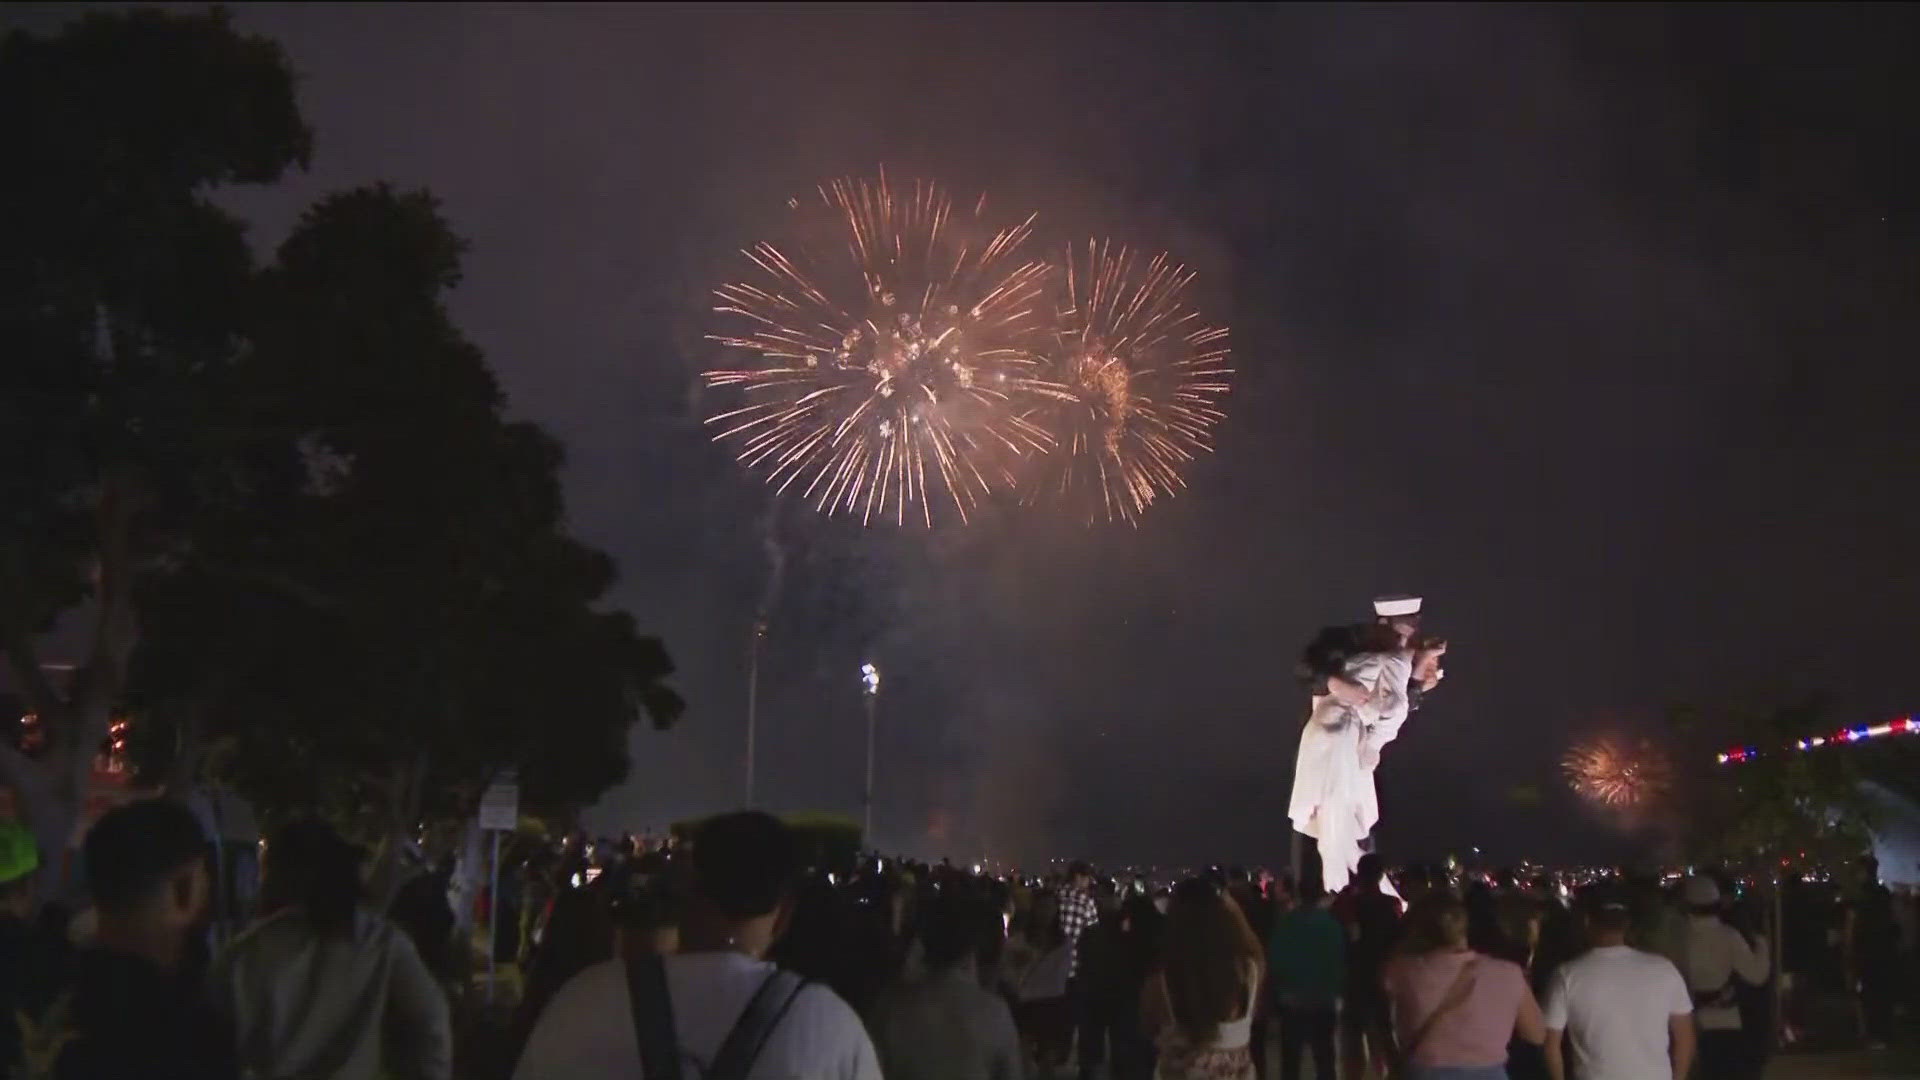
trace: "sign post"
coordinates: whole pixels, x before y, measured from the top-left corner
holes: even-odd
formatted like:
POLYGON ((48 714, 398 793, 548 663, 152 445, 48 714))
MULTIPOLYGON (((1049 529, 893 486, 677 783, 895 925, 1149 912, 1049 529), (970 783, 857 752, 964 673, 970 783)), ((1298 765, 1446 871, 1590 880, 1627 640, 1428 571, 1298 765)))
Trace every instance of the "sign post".
POLYGON ((499 912, 501 904, 500 891, 500 850, 502 833, 516 830, 518 822, 518 790, 516 777, 510 772, 499 777, 484 793, 478 810, 478 823, 482 829, 492 832, 492 858, 491 862, 488 913, 488 938, 486 944, 488 964, 487 1003, 493 1004, 497 979, 496 966, 499 912))

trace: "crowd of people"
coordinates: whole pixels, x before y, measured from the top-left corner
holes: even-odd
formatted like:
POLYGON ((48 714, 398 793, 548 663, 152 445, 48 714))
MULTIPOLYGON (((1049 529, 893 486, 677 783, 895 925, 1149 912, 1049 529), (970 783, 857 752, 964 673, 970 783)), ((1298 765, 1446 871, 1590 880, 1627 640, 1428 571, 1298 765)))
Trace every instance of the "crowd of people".
MULTIPOLYGON (((1278 1076, 1399 1076, 1429 1080, 1646 1076, 1759 1077, 1772 1044, 1772 963, 1751 894, 1736 897, 1737 883, 1701 875, 1665 882, 1652 874, 1585 881, 1542 872, 1465 875, 1440 867, 1409 869, 1389 885, 1377 856, 1363 858, 1348 889, 1324 896, 1317 874, 1299 882, 1226 868, 1182 875, 1100 874, 1079 863, 1044 878, 871 858, 848 874, 801 866, 763 849, 750 862, 795 877, 765 960, 831 992, 858 1017, 875 1067, 886 1077, 1106 1076, 1126 1078, 1263 1076, 1278 1050, 1278 1076)), ((698 953, 716 936, 701 915, 704 836, 683 860, 655 852, 611 863, 565 909, 603 929, 582 937, 556 909, 534 954, 543 982, 585 982, 571 973, 597 964, 604 994, 618 997, 616 973, 637 954, 698 953)), ((1795 920, 1818 920, 1830 908, 1848 913, 1837 938, 1845 965, 1891 1009, 1909 989, 1887 974, 1911 965, 1912 932, 1886 921, 1886 890, 1869 884, 1834 908, 1834 895, 1809 886, 1788 893, 1795 920), (1874 954, 1844 945, 1867 938, 1906 943, 1874 954)), ((532 993, 523 1004, 520 1079, 565 1075, 533 1050, 550 1025, 555 1046, 581 1043, 572 1020, 546 1020, 561 1004, 532 993)), ((1830 965, 1829 950, 1789 943, 1804 984, 1830 965)), ((845 1075, 869 1075, 861 1053, 845 1075)), ((712 1062, 694 1048, 690 1063, 712 1062)))
POLYGON ((363 902, 360 853, 324 823, 296 822, 272 834, 262 873, 259 920, 219 951, 212 949, 208 924, 212 892, 208 836, 192 811, 177 802, 152 798, 110 810, 89 829, 81 853, 89 904, 83 912, 34 902, 39 856, 26 829, 0 822, 0 1017, 0 1065, 13 1080, 81 1080, 333 1077, 448 1078, 453 1073, 449 999, 404 929, 363 902))
MULTIPOLYGON (((1732 882, 1697 874, 1668 889, 1655 877, 1594 882, 1569 898, 1550 881, 1411 870, 1388 883, 1378 856, 1362 858, 1347 889, 1327 897, 1316 874, 1294 882, 1226 868, 1160 880, 1074 864, 1042 879, 870 857, 838 870, 809 864, 793 831, 764 813, 714 817, 678 850, 578 845, 531 863, 499 899, 493 948, 526 972, 496 1052, 461 1067, 474 1078, 846 1077, 927 1080, 1070 1076, 1124 1080, 1244 1080, 1276 1070, 1282 1080, 1383 1075, 1408 1080, 1758 1078, 1772 1044, 1772 949, 1732 882)), ((451 1002, 464 982, 451 968, 460 949, 443 873, 419 873, 384 907, 369 900, 365 854, 318 821, 291 822, 267 839, 256 921, 216 949, 209 938, 208 836, 185 806, 152 799, 109 811, 89 831, 80 854, 89 903, 82 913, 34 902, 39 857, 26 830, 0 822, 0 1017, 0 1076, 23 1078, 447 1078, 456 1074, 451 1002)), ((1839 908, 1843 979, 1869 992, 1860 1013, 1869 1037, 1886 1038, 1911 987, 1912 936, 1885 890, 1867 883, 1839 908)), ((1825 934, 1784 943, 1810 987, 1826 979, 1825 934)), ((1794 892, 1790 927, 1830 915, 1821 894, 1794 892)))

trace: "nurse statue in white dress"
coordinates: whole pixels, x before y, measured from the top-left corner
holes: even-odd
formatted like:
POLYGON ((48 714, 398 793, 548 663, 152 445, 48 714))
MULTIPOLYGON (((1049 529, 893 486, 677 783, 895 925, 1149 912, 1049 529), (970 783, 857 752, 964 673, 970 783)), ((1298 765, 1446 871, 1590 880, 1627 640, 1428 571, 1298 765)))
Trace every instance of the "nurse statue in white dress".
POLYGON ((1331 895, 1345 886, 1363 853, 1363 844, 1380 817, 1374 775, 1383 748, 1395 738, 1420 693, 1436 684, 1443 675, 1437 664, 1446 647, 1441 641, 1413 643, 1422 601, 1414 597, 1394 597, 1375 601, 1376 623, 1324 633, 1309 650, 1308 667, 1326 666, 1316 673, 1312 712, 1301 734, 1289 811, 1294 829, 1317 840, 1324 885, 1331 895), (1328 634, 1345 635, 1337 644, 1328 646, 1328 634))

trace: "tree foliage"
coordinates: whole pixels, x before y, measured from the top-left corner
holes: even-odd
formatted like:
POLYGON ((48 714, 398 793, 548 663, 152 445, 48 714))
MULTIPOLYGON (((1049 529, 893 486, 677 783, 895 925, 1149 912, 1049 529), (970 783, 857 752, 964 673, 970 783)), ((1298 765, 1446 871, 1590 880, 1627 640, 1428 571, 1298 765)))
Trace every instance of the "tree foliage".
POLYGON ((307 214, 260 280, 245 398, 264 435, 249 458, 249 497, 207 528, 192 556, 152 595, 153 619, 167 621, 170 652, 156 646, 141 667, 143 700, 171 729, 228 747, 234 783, 266 808, 323 805, 375 832, 409 827, 420 818, 464 813, 493 774, 516 767, 531 801, 562 805, 589 801, 625 775, 627 728, 642 711, 664 727, 682 707, 662 681, 673 669, 661 644, 638 634, 630 616, 597 608, 615 579, 611 560, 567 535, 559 478, 562 449, 535 425, 504 420, 502 395, 478 350, 451 324, 443 300, 458 278, 461 245, 428 194, 373 187, 329 197, 307 214))
POLYGON ((1692 767, 1679 791, 1679 811, 1688 853, 1694 861, 1769 874, 1800 867, 1833 867, 1859 854, 1866 846, 1873 813, 1860 794, 1860 759, 1844 745, 1801 753, 1790 748, 1804 738, 1831 733, 1835 727, 1823 700, 1813 699, 1782 706, 1728 709, 1712 716, 1689 710, 1676 714, 1674 727, 1692 767), (1759 752, 1744 762, 1719 763, 1716 754, 1731 745, 1750 747, 1759 752))
POLYGON ((611 560, 567 534, 559 476, 562 448, 534 424, 506 420, 502 393, 478 349, 453 326, 445 307, 464 249, 428 194, 373 187, 336 195, 312 207, 266 268, 255 267, 242 223, 208 199, 216 185, 271 182, 310 154, 287 60, 277 43, 237 33, 218 9, 211 13, 90 12, 53 38, 14 33, 0 42, 0 142, 12 167, 0 176, 0 579, 0 650, 24 703, 45 718, 49 744, 36 760, 0 742, 0 779, 21 794, 45 846, 65 844, 112 708, 136 707, 135 749, 147 770, 179 784, 208 771, 226 776, 268 810, 328 809, 388 832, 430 815, 463 813, 499 769, 519 768, 530 801, 562 805, 589 800, 624 775, 626 733, 641 714, 664 726, 681 714, 665 649, 603 603, 615 576, 611 560), (91 633, 69 679, 53 678, 36 650, 41 634, 81 613, 91 633))
POLYGON ((202 508, 228 495, 222 393, 244 356, 241 330, 252 267, 242 224, 206 198, 213 184, 269 182, 307 158, 310 136, 294 104, 292 74, 277 44, 236 33, 224 13, 181 15, 136 11, 88 14, 53 38, 11 33, 0 47, 0 143, 11 166, 0 171, 0 455, 0 646, 19 691, 47 725, 48 748, 38 764, 0 751, 5 780, 17 790, 43 846, 61 846, 80 805, 92 752, 104 735, 138 632, 132 596, 140 580, 177 554, 202 508), (90 636, 69 677, 56 680, 41 663, 35 636, 84 603, 91 616, 90 636))

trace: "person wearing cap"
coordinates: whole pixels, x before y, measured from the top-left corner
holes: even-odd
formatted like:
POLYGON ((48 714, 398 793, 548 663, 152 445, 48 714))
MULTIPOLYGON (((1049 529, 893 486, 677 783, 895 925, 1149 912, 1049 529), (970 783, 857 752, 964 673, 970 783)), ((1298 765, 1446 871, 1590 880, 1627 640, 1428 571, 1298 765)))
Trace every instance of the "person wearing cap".
POLYGON ((1632 915, 1623 898, 1602 890, 1582 899, 1584 921, 1592 949, 1559 967, 1550 980, 1544 1013, 1546 1038, 1544 1054, 1551 1080, 1566 1080, 1570 1074, 1582 1080, 1686 1080, 1697 1051, 1692 1002, 1685 980, 1670 960, 1626 945, 1632 915))
POLYGON ((1692 996, 1699 1037, 1699 1054, 1703 1075, 1730 1080, 1742 1080, 1753 1075, 1743 1034, 1738 996, 1739 984, 1762 985, 1769 976, 1769 960, 1765 938, 1759 938, 1750 946, 1745 936, 1721 918, 1722 893, 1713 878, 1695 874, 1684 883, 1682 895, 1688 911, 1679 942, 1680 968, 1692 996))
POLYGON ((1318 672, 1327 693, 1314 695, 1312 712, 1301 734, 1289 811, 1295 829, 1317 841, 1324 887, 1337 894, 1346 884, 1364 849, 1364 842, 1380 816, 1373 777, 1382 749, 1396 737, 1410 710, 1413 685, 1432 686, 1442 677, 1438 665, 1444 643, 1417 650, 1412 647, 1421 604, 1418 597, 1386 597, 1375 602, 1376 622, 1360 628, 1342 645, 1329 641, 1325 633, 1309 647, 1305 665, 1318 672))
MULTIPOLYGON (((1314 700, 1332 693, 1351 705, 1361 704, 1366 696, 1364 689, 1343 675, 1343 668, 1350 658, 1362 651, 1364 643, 1379 624, 1405 623, 1409 635, 1417 633, 1423 601, 1420 597, 1398 594, 1379 598, 1373 602, 1374 620, 1323 628, 1304 650, 1296 671, 1314 700)), ((1415 671, 1409 690, 1409 712, 1418 710, 1425 694, 1445 676, 1438 663, 1446 650, 1445 642, 1435 637, 1418 642, 1423 652, 1423 666, 1415 671)))

